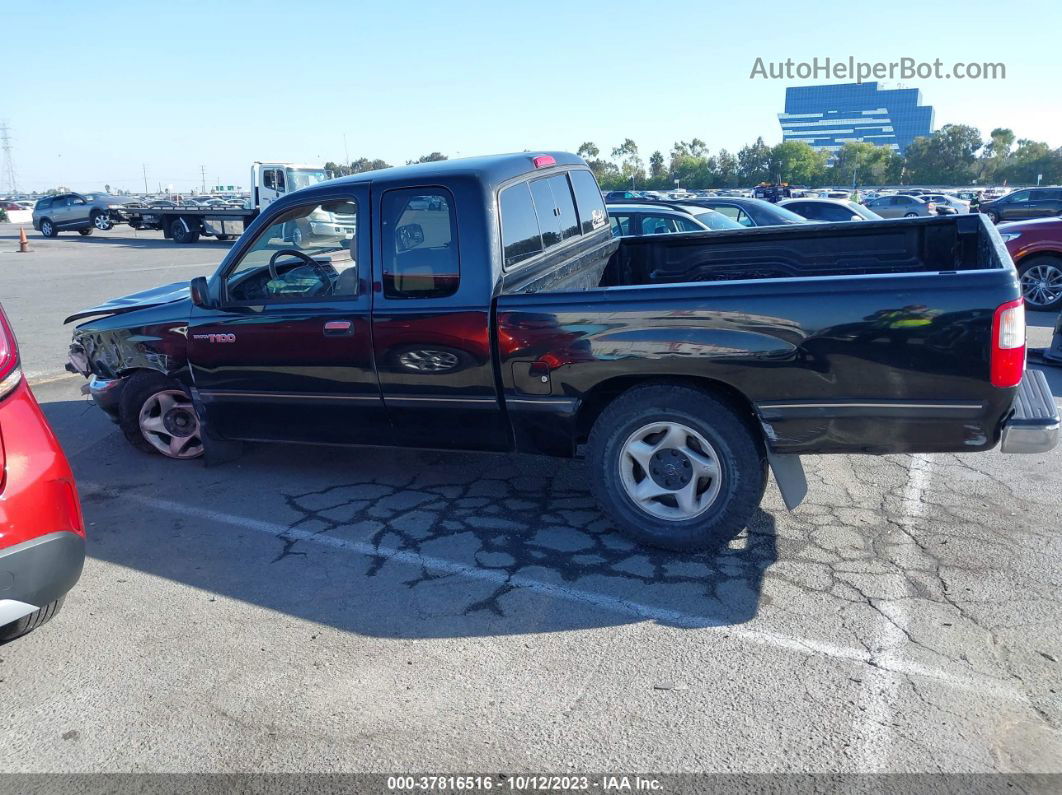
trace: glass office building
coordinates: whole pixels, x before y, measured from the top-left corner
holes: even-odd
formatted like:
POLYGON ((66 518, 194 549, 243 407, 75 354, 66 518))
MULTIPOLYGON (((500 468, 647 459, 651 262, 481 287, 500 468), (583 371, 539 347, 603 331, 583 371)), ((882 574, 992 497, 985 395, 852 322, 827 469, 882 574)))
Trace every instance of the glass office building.
POLYGON ((879 89, 876 82, 786 88, 785 113, 778 114, 784 141, 804 141, 815 148, 836 152, 845 142, 865 142, 889 146, 901 152, 917 137, 930 135, 933 125, 933 107, 921 105, 921 92, 917 89, 879 89))

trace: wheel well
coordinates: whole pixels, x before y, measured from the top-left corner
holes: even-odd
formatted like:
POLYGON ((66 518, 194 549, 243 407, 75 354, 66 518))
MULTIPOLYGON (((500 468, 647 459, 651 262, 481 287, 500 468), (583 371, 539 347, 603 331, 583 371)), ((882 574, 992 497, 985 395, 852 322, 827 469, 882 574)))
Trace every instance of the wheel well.
POLYGON ((1020 269, 1027 261, 1037 258, 1050 258, 1056 260, 1062 261, 1062 251, 1046 250, 1048 251, 1033 251, 1028 253, 1015 263, 1015 266, 1020 269))
POLYGON ((686 376, 667 377, 663 376, 620 376, 600 383, 583 397, 576 419, 576 427, 579 443, 585 442, 595 421, 609 404, 620 395, 634 387, 649 385, 683 385, 702 390, 726 401, 742 416, 747 418, 751 429, 757 434, 762 434, 761 426, 750 401, 743 393, 726 383, 706 377, 686 376))

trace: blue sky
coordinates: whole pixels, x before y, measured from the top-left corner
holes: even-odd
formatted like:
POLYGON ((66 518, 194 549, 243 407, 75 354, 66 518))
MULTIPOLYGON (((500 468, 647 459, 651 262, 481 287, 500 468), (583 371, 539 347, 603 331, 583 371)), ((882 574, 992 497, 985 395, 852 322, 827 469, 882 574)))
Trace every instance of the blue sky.
POLYGON ((1001 4, 997 0, 907 3, 756 2, 586 3, 359 2, 322 0, 179 2, 54 0, 5 4, 0 114, 12 127, 19 188, 42 189, 62 184, 81 191, 113 186, 142 190, 142 163, 153 190, 160 182, 185 190, 200 183, 200 165, 205 165, 209 182, 247 184, 250 160, 261 159, 319 162, 344 158, 344 133, 350 156, 382 157, 394 164, 437 149, 451 156, 531 149, 574 149, 589 139, 605 151, 631 136, 646 157, 654 148, 667 152, 675 139, 702 138, 712 151, 737 148, 761 135, 769 144, 781 140, 776 115, 783 107, 786 81, 749 80, 754 61, 854 56, 860 60, 990 61, 1006 63, 1006 80, 909 80, 936 109, 936 125, 964 121, 983 130, 1006 124, 1023 136, 1062 146, 1062 109, 1057 41, 1062 30, 1062 4, 1054 0, 1001 4))

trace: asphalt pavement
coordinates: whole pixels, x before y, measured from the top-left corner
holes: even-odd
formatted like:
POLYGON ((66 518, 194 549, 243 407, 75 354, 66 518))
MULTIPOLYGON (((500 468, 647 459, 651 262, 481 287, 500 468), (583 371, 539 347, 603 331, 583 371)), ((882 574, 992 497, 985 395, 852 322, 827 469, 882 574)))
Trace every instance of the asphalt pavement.
POLYGON ((29 368, 45 374, 34 389, 74 466, 89 527, 89 557, 83 577, 54 622, 0 650, 0 771, 177 772, 364 771, 1062 772, 1062 539, 1062 449, 1043 456, 955 455, 808 457, 810 493, 805 505, 787 513, 773 484, 745 534, 715 554, 679 554, 638 548, 613 531, 593 504, 583 463, 526 456, 250 445, 239 460, 213 468, 133 451, 103 414, 79 394, 80 377, 56 377, 52 352, 69 338, 52 328, 70 308, 211 270, 224 246, 132 245, 116 236, 109 246, 72 237, 43 243, 37 255, 0 254, 0 299, 12 316, 29 368), (7 268, 26 259, 49 279, 27 283, 7 268))

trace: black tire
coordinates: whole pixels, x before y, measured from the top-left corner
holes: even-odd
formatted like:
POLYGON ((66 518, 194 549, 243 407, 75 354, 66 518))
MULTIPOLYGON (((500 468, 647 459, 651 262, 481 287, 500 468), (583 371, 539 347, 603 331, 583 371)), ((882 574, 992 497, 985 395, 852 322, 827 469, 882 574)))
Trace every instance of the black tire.
POLYGON ((227 234, 220 234, 215 237, 219 241, 223 241, 223 242, 232 240, 234 236, 227 234))
POLYGON ((123 389, 119 406, 119 425, 127 441, 137 449, 147 453, 164 455, 146 439, 140 427, 140 413, 146 402, 157 393, 168 390, 179 390, 188 394, 179 383, 156 371, 142 370, 133 375, 123 389))
POLYGON ((908 212, 903 216, 907 218, 911 218, 918 217, 918 214, 915 212, 908 212))
POLYGON ((98 211, 94 211, 90 217, 93 227, 101 231, 106 231, 113 228, 113 223, 105 213, 98 211))
POLYGON ((90 227, 91 228, 79 229, 78 232, 80 236, 86 237, 92 234, 94 230, 90 227))
POLYGON ((1000 221, 1000 217, 998 213, 994 211, 990 210, 984 213, 988 218, 992 224, 998 224, 1000 221))
POLYGON ((186 221, 182 218, 177 218, 172 223, 170 227, 171 237, 176 243, 183 244, 191 244, 195 243, 199 240, 200 234, 198 230, 193 230, 189 228, 186 221))
POLYGON ((5 643, 25 635, 49 621, 59 613, 63 603, 63 596, 61 598, 49 604, 26 616, 0 628, 0 643, 5 643))
POLYGON ((40 222, 40 230, 43 236, 47 238, 55 238, 58 234, 58 230, 50 218, 42 218, 40 222))
POLYGON ((1062 308, 1062 293, 1055 300, 1045 300, 1027 284, 1024 278, 1028 272, 1037 269, 1041 269, 1040 273, 1032 276, 1046 277, 1050 286, 1054 288, 1051 292, 1057 291, 1059 277, 1062 273, 1062 258, 1048 254, 1041 254, 1025 258, 1018 267, 1018 272, 1024 299, 1026 303, 1027 308, 1036 311, 1057 311, 1062 308))
POLYGON ((588 448, 591 488, 596 499, 620 531, 641 544, 680 551, 695 551, 718 548, 736 536, 745 526, 762 499, 766 484, 767 462, 762 440, 751 421, 726 400, 695 388, 679 385, 657 384, 633 388, 609 404, 596 421, 590 433, 588 448), (721 482, 717 496, 701 514, 685 520, 661 519, 639 506, 628 494, 622 480, 621 469, 622 452, 625 442, 641 428, 659 422, 677 422, 699 433, 713 447, 719 463, 721 482))

